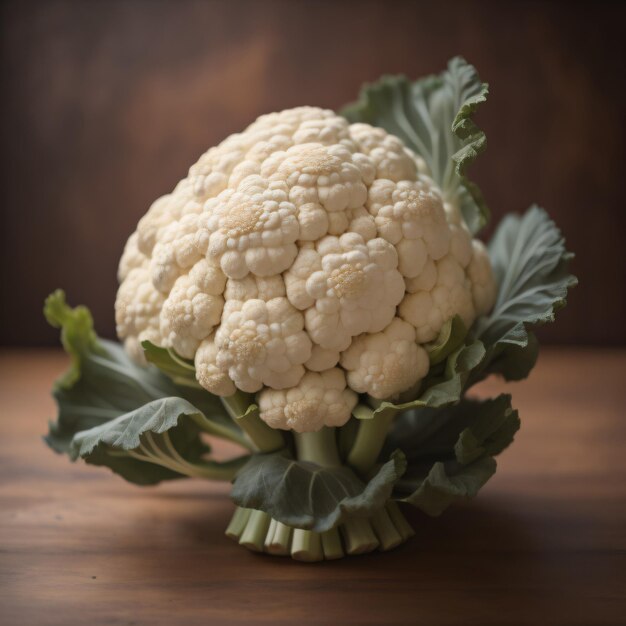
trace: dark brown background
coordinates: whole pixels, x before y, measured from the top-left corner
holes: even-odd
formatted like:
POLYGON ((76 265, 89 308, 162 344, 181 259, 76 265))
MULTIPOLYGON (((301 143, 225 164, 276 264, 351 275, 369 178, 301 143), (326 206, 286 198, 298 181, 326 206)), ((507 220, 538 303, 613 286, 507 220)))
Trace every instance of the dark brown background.
POLYGON ((385 73, 403 73, 415 77, 442 69, 450 55, 463 54, 492 86, 491 97, 478 119, 487 132, 490 147, 473 171, 497 219, 505 212, 524 209, 535 200, 550 210, 578 256, 574 267, 581 280, 558 324, 543 333, 544 339, 558 343, 626 344, 624 177, 626 21, 624 4, 584 3, 461 2, 214 2, 129 0, 125 2, 10 2, 2 4, 0 218, 0 344, 55 344, 57 335, 45 326, 40 313, 44 295, 62 285, 73 303, 84 302, 93 309, 101 334, 112 336, 116 264, 125 239, 153 199, 172 188, 202 151, 266 112, 305 103, 335 108, 354 98, 361 83, 385 73))

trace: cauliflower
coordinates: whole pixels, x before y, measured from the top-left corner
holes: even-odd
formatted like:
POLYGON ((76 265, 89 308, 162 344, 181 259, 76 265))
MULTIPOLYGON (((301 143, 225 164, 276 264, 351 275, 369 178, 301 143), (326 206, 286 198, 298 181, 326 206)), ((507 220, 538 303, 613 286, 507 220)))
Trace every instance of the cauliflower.
POLYGON ((312 107, 301 107, 262 116, 244 131, 231 136, 202 155, 172 192, 155 201, 130 237, 120 261, 116 316, 117 331, 132 358, 143 360, 141 342, 147 340, 194 361, 198 383, 215 395, 230 396, 238 390, 258 394, 261 417, 271 426, 304 432, 346 422, 361 392, 378 399, 393 398, 418 385, 427 372, 428 360, 422 344, 434 340, 446 321, 458 313, 467 325, 493 305, 496 286, 483 244, 473 241, 457 206, 445 200, 421 161, 396 137, 364 123, 351 124, 333 112, 312 107))

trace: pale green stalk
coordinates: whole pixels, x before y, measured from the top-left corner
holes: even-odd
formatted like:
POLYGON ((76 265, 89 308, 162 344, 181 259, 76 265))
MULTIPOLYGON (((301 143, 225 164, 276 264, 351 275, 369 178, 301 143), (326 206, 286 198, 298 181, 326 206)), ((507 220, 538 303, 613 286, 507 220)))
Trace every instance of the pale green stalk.
POLYGON ((359 427, 356 438, 347 459, 348 464, 363 476, 367 476, 374 466, 379 456, 394 416, 393 411, 382 410, 376 413, 362 404, 355 408, 354 414, 359 418, 359 427))
POLYGON ((246 526, 240 538, 239 543, 250 550, 262 553, 266 535, 270 524, 270 518, 268 514, 259 510, 252 510, 246 526))
POLYGON ((342 558, 344 555, 340 534, 338 528, 334 528, 325 532, 321 533, 322 548, 325 560, 332 560, 342 558))
POLYGON ((320 534, 309 530, 299 529, 297 528, 293 530, 293 535, 291 547, 291 555, 293 559, 303 561, 312 562, 324 560, 324 556, 320 534))
POLYGON ((269 427, 258 415, 258 407, 252 403, 251 397, 238 392, 230 396, 221 398, 222 403, 229 415, 239 426, 246 434, 258 450, 265 453, 276 451, 285 447, 285 439, 280 431, 269 427))
POLYGON ((379 542, 368 520, 363 518, 358 518, 354 517, 346 520, 340 527, 347 553, 351 555, 361 554, 372 551, 379 546, 379 542))
POLYGON ((386 510, 394 524, 395 527, 402 537, 404 542, 416 534, 402 513, 398 505, 395 501, 391 500, 386 504, 386 510))
POLYGON ((386 509, 381 509, 374 514, 370 520, 372 526, 380 544, 380 549, 384 551, 389 550, 401 544, 403 540, 401 535, 395 526, 386 509))
POLYGON ((251 513, 251 509, 241 507, 237 507, 225 532, 228 537, 236 541, 239 541, 249 519, 251 513))
POLYGON ((265 543, 265 551, 270 554, 286 556, 290 554, 291 546, 292 528, 282 523, 272 519, 265 543))
POLYGON ((335 467, 342 466, 337 447, 336 438, 336 429, 332 427, 323 427, 318 432, 293 433, 297 452, 297 458, 302 461, 306 461, 314 463, 323 467, 335 467))

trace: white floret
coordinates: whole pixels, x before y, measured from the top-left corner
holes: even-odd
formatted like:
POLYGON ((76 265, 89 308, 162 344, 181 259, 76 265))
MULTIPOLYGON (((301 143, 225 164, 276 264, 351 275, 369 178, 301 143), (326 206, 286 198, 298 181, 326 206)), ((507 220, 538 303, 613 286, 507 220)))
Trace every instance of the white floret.
POLYGON ((283 296, 286 294, 284 281, 281 274, 269 277, 258 277, 250 274, 243 279, 228 279, 226 285, 224 296, 226 300, 235 300, 246 301, 252 299, 260 299, 266 301, 283 296))
POLYGON ((411 181, 405 180, 397 183, 383 179, 376 180, 369 189, 367 208, 374 217, 378 235, 396 246, 399 258, 399 270, 406 278, 413 278, 421 273, 428 259, 439 260, 450 250, 451 232, 446 217, 441 196, 428 178, 422 176, 419 180, 411 181))
POLYGON ((150 280, 150 274, 146 263, 143 267, 136 267, 130 271, 118 289, 115 305, 116 332, 119 337, 124 340, 125 348, 134 360, 141 363, 145 363, 141 341, 148 340, 157 345, 161 343, 161 334, 159 328, 159 317, 164 301, 163 294, 156 290, 150 280))
POLYGON ((277 135, 288 138, 292 141, 292 145, 315 142, 327 145, 332 145, 349 141, 349 125, 346 119, 337 115, 334 111, 307 106, 303 106, 260 116, 257 120, 246 129, 246 133, 258 134, 270 131, 273 137, 277 135))
POLYGON ((409 180, 414 180, 417 174, 418 164, 416 159, 406 148, 401 140, 393 135, 388 134, 385 130, 362 123, 357 123, 350 126, 350 137, 356 143, 358 151, 367 154, 376 167, 376 178, 394 181, 409 180))
POLYGON ((254 299, 243 302, 236 300, 230 300, 225 304, 221 324, 215 335, 215 341, 218 351, 216 362, 220 369, 228 374, 238 388, 247 392, 257 392, 263 385, 278 389, 291 387, 299 382, 304 373, 303 363, 311 357, 311 342, 303 328, 303 316, 283 296, 267 301, 254 299))
POLYGON ((307 372, 296 386, 286 390, 280 391, 265 389, 258 394, 260 416, 271 428, 284 429, 292 429, 298 432, 308 432, 317 431, 324 426, 337 427, 344 425, 350 418, 352 410, 357 402, 357 395, 351 390, 346 388, 345 375, 339 368, 332 368, 321 373, 307 372))
POLYGON ((224 304, 223 292, 226 278, 219 268, 210 264, 206 259, 201 259, 189 273, 178 278, 163 305, 160 316, 161 345, 174 348, 176 352, 185 358, 193 358, 196 350, 201 341, 210 335, 215 327, 219 324, 224 304))
POLYGON ((427 267, 425 271, 411 286, 412 293, 406 295, 398 309, 400 317, 415 327, 418 343, 425 343, 435 339, 445 322, 458 314, 468 329, 476 317, 473 301, 471 283, 464 269, 451 253, 442 259, 427 267))
POLYGON ((396 307, 404 295, 404 282, 397 268, 397 254, 393 246, 379 237, 366 242, 357 233, 347 233, 339 237, 328 236, 316 244, 316 248, 303 248, 292 268, 285 275, 288 298, 295 307, 305 311, 305 324, 312 341, 327 350, 345 350, 349 345, 352 337, 364 332, 377 332, 383 329, 395 315, 396 307))
POLYGON ((228 375, 228 372, 221 369, 217 366, 217 360, 218 350, 214 340, 214 335, 212 335, 200 344, 196 352, 194 360, 196 374, 196 378, 199 384, 213 394, 224 397, 232 395, 236 392, 236 387, 228 375))
POLYGON ((333 350, 327 350, 316 344, 314 344, 312 349, 311 356, 305 363, 305 367, 309 370, 319 372, 332 368, 339 362, 340 356, 339 351, 333 350))
MULTIPOLYGON (((243 159, 233 168, 227 185, 233 189, 248 175, 260 173, 262 163, 276 152, 285 151, 295 145, 309 143, 316 143, 330 146, 340 144, 348 148, 351 152, 355 151, 355 147, 349 136, 347 120, 332 111, 311 107, 300 107, 262 116, 257 121, 250 125, 242 135, 249 139, 248 148, 243 159)), ((308 236, 309 240, 316 237, 308 236)))
POLYGON ((197 243, 199 249, 205 249, 210 257, 219 263, 224 273, 230 278, 241 279, 251 272, 258 276, 271 276, 279 274, 290 266, 298 251, 296 244, 300 231, 294 204, 288 201, 288 193, 285 184, 278 181, 271 183, 255 175, 243 180, 236 191, 226 190, 216 198, 209 201, 200 220, 202 229, 198 232, 197 243))
POLYGON ((233 171, 243 160, 245 154, 256 141, 254 137, 243 132, 231 135, 218 145, 207 150, 189 170, 188 183, 192 190, 193 196, 197 202, 202 203, 211 198, 215 197, 227 187, 233 171))
POLYGON ((347 226, 345 217, 342 213, 349 209, 356 209, 363 206, 367 197, 367 185, 373 180, 373 168, 367 157, 361 155, 357 159, 345 145, 338 144, 329 146, 318 143, 297 144, 287 150, 274 153, 261 165, 261 175, 272 180, 285 181, 289 189, 289 199, 297 206, 301 225, 301 240, 316 240, 328 233, 341 234, 347 226))
POLYGON ((126 242, 118 267, 118 272, 117 276, 120 283, 124 281, 132 269, 147 265, 149 259, 138 249, 138 233, 134 232, 126 242))
POLYGON ((429 360, 426 351, 416 343, 416 331, 411 325, 398 318, 394 318, 390 325, 381 332, 373 334, 365 334, 355 338, 348 350, 341 354, 341 364, 347 371, 347 376, 349 387, 360 393, 366 393, 374 398, 381 399, 391 398, 416 386, 429 370, 429 360))
POLYGON ((151 275, 154 286, 163 293, 169 293, 177 279, 186 272, 204 256, 197 244, 197 235, 199 228, 199 213, 201 207, 197 206, 195 210, 182 216, 177 220, 173 221, 166 227, 162 229, 159 239, 153 248, 151 262, 151 275))
POLYGON ((187 212, 197 212, 202 204, 195 199, 190 179, 182 179, 170 194, 165 195, 155 200, 145 215, 140 219, 137 227, 138 247, 143 254, 151 256, 155 245, 167 228, 187 212))

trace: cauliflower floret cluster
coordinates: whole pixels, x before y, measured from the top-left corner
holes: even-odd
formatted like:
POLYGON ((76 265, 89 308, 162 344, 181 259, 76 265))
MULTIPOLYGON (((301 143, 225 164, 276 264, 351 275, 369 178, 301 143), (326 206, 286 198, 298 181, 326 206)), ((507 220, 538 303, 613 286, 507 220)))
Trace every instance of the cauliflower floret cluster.
POLYGON ((361 392, 378 399, 401 397, 402 393, 416 388, 428 370, 428 356, 423 344, 434 340, 447 320, 458 314, 469 327, 477 315, 487 312, 495 300, 495 285, 487 253, 481 243, 473 240, 456 206, 446 201, 428 174, 424 162, 405 147, 401 140, 381 129, 349 122, 332 112, 307 106, 261 116, 256 122, 205 153, 172 192, 154 202, 127 243, 119 268, 120 286, 116 302, 117 331, 130 355, 141 361, 143 340, 171 349, 195 363, 197 382, 215 395, 228 396, 239 390, 256 394, 261 417, 273 428, 313 431, 325 426, 341 426, 348 420, 361 392))
POLYGON ((377 399, 389 398, 401 392, 408 390, 426 375, 430 366, 427 351, 416 342, 416 331, 410 324, 396 317, 382 332, 363 334, 355 339, 349 349, 341 355, 341 365, 347 372, 348 383, 353 390, 362 393, 366 393, 377 399))
POLYGON ((273 428, 288 429, 292 428, 300 432, 317 431, 320 427, 320 422, 327 426, 342 426, 348 420, 357 401, 357 394, 346 386, 346 380, 344 372, 338 368, 331 368, 319 373, 308 371, 297 386, 282 391, 270 389, 260 395, 259 407, 265 421, 273 428))

